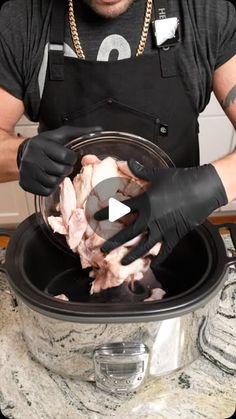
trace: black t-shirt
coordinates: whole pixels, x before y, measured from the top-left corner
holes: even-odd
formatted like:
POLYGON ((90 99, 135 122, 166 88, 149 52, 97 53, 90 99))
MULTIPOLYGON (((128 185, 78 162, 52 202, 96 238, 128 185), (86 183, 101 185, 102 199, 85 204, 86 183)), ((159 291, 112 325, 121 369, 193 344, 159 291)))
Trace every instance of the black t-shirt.
MULTIPOLYGON (((171 12, 171 16, 178 16, 181 23, 182 41, 178 49, 177 59, 179 71, 186 88, 196 109, 201 112, 208 103, 212 89, 212 78, 214 70, 223 64, 236 54, 236 11, 233 5, 225 0, 168 0, 168 7, 171 12)), ((24 101, 26 114, 33 120, 37 122, 40 102, 43 92, 47 63, 48 39, 52 0, 10 0, 3 5, 0 14, 0 85, 14 96, 24 101)), ((100 17, 89 9, 82 1, 74 0, 76 19, 81 42, 86 58, 90 60, 123 60, 135 55, 141 34, 144 19, 146 0, 136 0, 126 13, 114 19, 107 19, 100 17)), ((77 59, 71 38, 67 16, 64 48, 65 56, 71 56, 77 59)), ((150 28, 149 35, 144 54, 157 53, 150 28)))

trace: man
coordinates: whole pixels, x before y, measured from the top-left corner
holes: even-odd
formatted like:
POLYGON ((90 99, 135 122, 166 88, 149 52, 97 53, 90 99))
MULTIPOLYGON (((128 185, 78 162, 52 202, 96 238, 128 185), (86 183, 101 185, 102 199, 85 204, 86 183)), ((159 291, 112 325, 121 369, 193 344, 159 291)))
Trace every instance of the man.
MULTIPOLYGON (((121 262, 127 264, 146 253, 158 241, 164 242, 159 257, 159 263, 186 233, 205 220, 213 210, 236 198, 236 151, 220 160, 204 166, 199 166, 198 139, 198 116, 208 103, 212 89, 232 123, 236 126, 236 13, 232 4, 224 0, 58 0, 11 0, 3 6, 0 18, 0 181, 4 182, 20 178, 21 187, 33 193, 47 195, 72 171, 75 158, 73 152, 65 148, 66 142, 82 133, 92 131, 99 125, 106 130, 128 131, 143 136, 156 143, 170 155, 178 169, 161 170, 144 168, 127 156, 130 168, 135 175, 150 181, 151 186, 147 194, 129 201, 130 208, 140 214, 135 222, 104 244, 103 249, 106 253, 142 232, 147 232, 144 240, 121 262), (14 137, 12 130, 24 111, 32 120, 40 123, 39 136, 23 141, 14 137)), ((107 210, 95 214, 95 219, 107 218, 107 210)))

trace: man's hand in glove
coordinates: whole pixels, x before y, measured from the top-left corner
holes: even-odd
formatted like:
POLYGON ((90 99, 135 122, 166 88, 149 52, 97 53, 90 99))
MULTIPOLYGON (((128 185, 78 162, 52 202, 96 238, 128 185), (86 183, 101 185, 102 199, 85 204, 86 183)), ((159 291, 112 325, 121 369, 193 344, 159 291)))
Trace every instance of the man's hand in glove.
POLYGON ((47 196, 61 183, 64 178, 70 174, 73 170, 74 165, 76 161, 76 153, 65 146, 68 142, 82 135, 101 130, 99 127, 83 128, 68 126, 64 126, 57 129, 49 131, 46 131, 32 138, 27 139, 20 144, 17 155, 17 165, 19 169, 20 178, 19 179, 20 186, 25 190, 34 194, 47 196))
MULTIPOLYGON (((161 250, 155 261, 159 263, 164 260, 183 236, 200 224, 216 209, 228 203, 226 192, 219 176, 214 166, 210 164, 197 167, 187 168, 164 168, 166 169, 145 168, 134 160, 130 160, 128 163, 131 170, 135 176, 150 182, 150 187, 148 191, 136 197, 123 201, 124 204, 131 208, 132 212, 137 212, 138 216, 134 223, 128 226, 104 243, 101 250, 106 253, 123 244, 142 233, 146 233, 140 243, 122 259, 122 264, 126 265, 138 258, 148 254, 149 250, 158 242, 162 242, 161 250)), ((108 218, 108 208, 104 208, 95 214, 95 220, 102 220, 108 218)))

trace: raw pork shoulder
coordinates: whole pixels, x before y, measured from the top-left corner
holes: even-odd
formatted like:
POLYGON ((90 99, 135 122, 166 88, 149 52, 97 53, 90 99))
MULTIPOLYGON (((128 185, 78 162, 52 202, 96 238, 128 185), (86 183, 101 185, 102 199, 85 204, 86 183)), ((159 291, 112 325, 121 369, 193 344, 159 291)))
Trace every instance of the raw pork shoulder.
MULTIPOLYGON (((66 177, 60 186, 60 200, 59 205, 60 217, 49 217, 48 221, 53 231, 65 235, 69 247, 80 256, 82 268, 86 268, 91 267, 90 277, 93 281, 90 293, 93 294, 112 287, 116 287, 127 281, 132 286, 134 282, 143 278, 143 273, 149 269, 150 265, 150 258, 146 257, 139 258, 127 266, 123 266, 120 262, 123 257, 142 239, 142 234, 137 237, 107 254, 102 253, 100 249, 105 240, 111 237, 127 225, 127 218, 130 222, 134 219, 132 214, 121 220, 112 223, 108 221, 96 222, 93 217, 95 212, 107 205, 108 200, 111 196, 121 201, 136 195, 140 192, 140 187, 147 188, 149 183, 137 178, 131 173, 126 161, 117 161, 110 157, 100 160, 95 155, 85 155, 82 160, 82 168, 79 174, 72 181, 66 177), (108 178, 115 178, 114 181, 109 183, 110 187, 106 188, 99 187, 99 183, 108 178)), ((157 255, 162 244, 158 243, 150 250, 149 255, 157 255)), ((158 299, 162 298, 165 292, 156 294, 158 299)))

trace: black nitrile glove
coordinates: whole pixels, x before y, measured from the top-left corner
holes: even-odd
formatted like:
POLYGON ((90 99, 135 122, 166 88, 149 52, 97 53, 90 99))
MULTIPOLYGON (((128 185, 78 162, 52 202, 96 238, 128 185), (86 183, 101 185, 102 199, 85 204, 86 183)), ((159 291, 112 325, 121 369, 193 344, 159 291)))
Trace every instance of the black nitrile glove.
MULTIPOLYGON (((138 196, 122 202, 131 208, 131 211, 138 211, 138 216, 134 223, 125 228, 103 244, 102 251, 106 253, 123 244, 140 234, 141 233, 147 233, 140 243, 122 259, 122 264, 126 265, 143 256, 158 242, 163 242, 159 255, 155 258, 155 262, 159 263, 163 261, 171 252, 180 239, 197 226, 203 222, 216 209, 228 203, 226 193, 223 185, 214 166, 210 164, 197 167, 187 168, 173 168, 157 169, 153 168, 147 169, 134 160, 128 162, 131 170, 135 176, 146 180, 150 182, 150 187, 148 191, 138 196)), ((95 219, 100 220, 108 218, 108 208, 104 208, 95 214, 95 219)))
POLYGON ((20 178, 19 179, 20 186, 25 190, 34 194, 46 196, 50 194, 62 181, 67 176, 73 171, 73 167, 76 161, 76 153, 65 146, 70 141, 82 135, 102 130, 98 127, 83 128, 68 126, 64 126, 57 129, 49 131, 46 131, 32 138, 27 139, 20 144, 17 154, 17 165, 19 169, 20 178))

